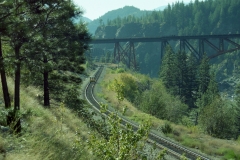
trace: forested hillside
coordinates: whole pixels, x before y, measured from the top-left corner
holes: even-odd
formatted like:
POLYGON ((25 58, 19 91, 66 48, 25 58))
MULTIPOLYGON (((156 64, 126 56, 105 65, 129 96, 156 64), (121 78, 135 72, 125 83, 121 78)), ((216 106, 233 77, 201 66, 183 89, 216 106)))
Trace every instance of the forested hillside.
MULTIPOLYGON (((240 1, 236 0, 209 0, 203 1, 195 0, 188 4, 181 3, 180 1, 168 6, 164 11, 155 11, 147 14, 141 17, 136 17, 133 15, 127 17, 109 20, 107 24, 99 26, 95 35, 96 38, 112 38, 135 37, 152 37, 178 35, 200 35, 223 34, 232 34, 239 33, 240 24, 237 20, 240 15, 239 6, 240 8, 240 1)), ((218 57, 211 60, 211 64, 216 71, 218 82, 222 91, 232 90, 235 83, 236 85, 236 78, 233 79, 228 77, 239 77, 239 52, 233 52, 218 57)), ((140 43, 135 45, 136 52, 140 72, 155 77, 159 77, 160 59, 160 43, 140 43)), ((212 50, 206 48, 206 55, 211 54, 212 50)), ((176 43, 172 45, 174 52, 177 52, 174 47, 180 45, 176 43)), ((105 48, 111 50, 114 46, 109 45, 105 48)))
POLYGON ((125 7, 114 10, 108 12, 102 16, 101 16, 97 19, 94 20, 89 23, 88 24, 88 29, 90 33, 94 35, 96 30, 97 29, 99 25, 103 25, 107 24, 109 20, 120 19, 126 17, 130 15, 136 17, 140 17, 151 11, 141 11, 140 9, 136 8, 133 6, 125 6, 125 7))
MULTIPOLYGON (((140 72, 159 79, 159 84, 151 84, 150 82, 141 84, 141 80, 135 80, 130 77, 122 77, 123 85, 126 90, 125 95, 128 100, 134 104, 137 108, 157 117, 186 125, 197 126, 206 133, 212 136, 225 139, 232 138, 238 139, 240 131, 239 110, 240 105, 239 100, 239 80, 240 74, 239 70, 240 58, 239 51, 225 54, 210 60, 206 57, 213 51, 206 47, 204 56, 201 60, 197 59, 189 52, 181 52, 177 50, 179 43, 173 42, 170 46, 166 47, 163 59, 160 59, 160 44, 156 43, 139 43, 134 45, 140 72), (179 105, 170 111, 170 107, 166 107, 171 101, 166 102, 162 99, 164 90, 173 97, 178 97, 183 105, 179 105), (179 112, 173 110, 178 108, 179 112)), ((240 15, 239 9, 240 7, 240 1, 236 0, 210 0, 202 1, 196 0, 186 5, 181 2, 177 2, 167 7, 164 11, 155 11, 140 17, 129 16, 108 21, 107 25, 102 25, 98 27, 95 36, 97 38, 115 38, 138 37, 153 37, 179 35, 202 35, 225 34, 239 34, 240 23, 236 21, 240 15)), ((112 62, 112 57, 110 53, 114 46, 107 45, 98 45, 102 48, 102 56, 100 61, 105 62, 112 62)), ((193 46, 197 46, 196 42, 192 42, 193 46)), ((99 55, 101 49, 96 49, 99 55)), ((177 100, 172 98, 172 101, 177 102, 177 100)), ((229 44, 223 47, 231 47, 229 44)))
MULTIPOLYGON (((236 22, 237 18, 240 14, 240 11, 238 10, 240 3, 238 0, 208 0, 204 1, 196 0, 188 4, 184 4, 183 2, 177 2, 171 5, 169 4, 167 8, 162 11, 157 11, 151 12, 141 17, 137 17, 133 15, 126 17, 107 21, 109 22, 105 25, 112 25, 120 27, 128 23, 138 23, 142 24, 142 28, 148 24, 156 23, 158 26, 152 33, 154 32, 155 36, 176 35, 190 35, 213 34, 220 34, 237 33, 239 32, 240 24, 236 22)), ((133 33, 128 36, 131 36, 136 33, 133 33)), ((138 32, 139 30, 135 31, 138 32)))

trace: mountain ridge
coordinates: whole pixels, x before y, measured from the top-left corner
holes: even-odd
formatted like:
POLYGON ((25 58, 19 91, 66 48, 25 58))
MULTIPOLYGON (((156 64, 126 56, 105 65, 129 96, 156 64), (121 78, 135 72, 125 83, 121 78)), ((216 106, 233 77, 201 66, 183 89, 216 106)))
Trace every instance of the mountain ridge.
POLYGON ((89 30, 90 33, 94 35, 97 28, 100 24, 100 23, 105 24, 109 21, 107 20, 112 20, 118 18, 118 17, 121 18, 127 17, 131 15, 135 16, 136 17, 140 17, 148 13, 150 13, 153 11, 141 10, 133 6, 123 6, 125 7, 109 11, 103 15, 96 19, 89 22, 87 26, 89 30))

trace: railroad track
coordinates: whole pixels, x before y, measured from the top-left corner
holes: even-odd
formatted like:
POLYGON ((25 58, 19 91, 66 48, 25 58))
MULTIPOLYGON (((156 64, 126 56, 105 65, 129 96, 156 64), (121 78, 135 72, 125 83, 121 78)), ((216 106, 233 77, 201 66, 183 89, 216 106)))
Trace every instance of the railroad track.
MULTIPOLYGON (((158 147, 162 149, 166 148, 168 153, 180 159, 181 156, 183 155, 189 159, 192 160, 199 158, 202 160, 210 160, 210 159, 198 153, 192 151, 184 147, 169 140, 165 138, 155 134, 152 132, 150 132, 149 135, 148 142, 152 144, 154 144, 158 147)), ((100 105, 99 103, 94 96, 93 92, 95 84, 100 76, 104 67, 102 66, 100 66, 94 76, 94 81, 90 81, 86 87, 85 90, 85 97, 88 102, 94 109, 100 113, 100 105)), ((134 131, 135 130, 139 127, 137 125, 122 117, 122 124, 124 125, 127 123, 133 126, 134 131)), ((112 111, 107 110, 107 112, 106 114, 110 113, 112 111)))

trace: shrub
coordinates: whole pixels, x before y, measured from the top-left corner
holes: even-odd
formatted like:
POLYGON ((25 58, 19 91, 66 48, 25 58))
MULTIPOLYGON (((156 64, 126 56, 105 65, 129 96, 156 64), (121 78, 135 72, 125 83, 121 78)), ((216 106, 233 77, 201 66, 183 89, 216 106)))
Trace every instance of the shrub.
POLYGON ((172 127, 169 123, 165 123, 163 127, 161 129, 164 134, 168 134, 173 132, 173 128, 172 127))
POLYGON ((116 73, 124 73, 126 71, 122 68, 118 68, 116 71, 116 73))

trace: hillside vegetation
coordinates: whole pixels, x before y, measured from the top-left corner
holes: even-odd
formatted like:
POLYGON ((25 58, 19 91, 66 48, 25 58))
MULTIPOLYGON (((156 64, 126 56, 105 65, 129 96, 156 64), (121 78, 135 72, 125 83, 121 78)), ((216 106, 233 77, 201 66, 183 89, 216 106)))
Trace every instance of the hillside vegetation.
MULTIPOLYGON (((185 5, 183 2, 177 2, 170 5, 162 11, 155 11, 147 14, 141 17, 139 17, 132 15, 122 18, 117 18, 113 20, 109 20, 107 24, 101 25, 98 28, 95 34, 95 38, 116 38, 139 37, 154 37, 178 35, 204 35, 227 34, 234 34, 239 33, 240 24, 236 21, 240 15, 239 9, 240 5, 240 1, 236 0, 206 0, 204 1, 196 0, 185 5)), ((225 54, 211 60, 211 64, 214 66, 221 91, 225 91, 229 94, 233 94, 233 90, 239 75, 239 50, 231 53, 225 54)), ((161 58, 160 56, 161 48, 159 43, 135 43, 135 50, 139 71, 144 74, 158 78, 161 58)), ((96 45, 95 48, 101 48, 102 52, 96 49, 96 52, 92 53, 93 56, 106 55, 107 50, 112 51, 114 46, 112 45, 96 45)), ((179 47, 179 43, 170 42, 174 52, 178 52, 179 47)), ((215 50, 206 45, 205 48, 207 55, 211 55, 215 50)), ((197 45, 198 41, 190 41, 191 45, 196 49, 198 49, 197 45)), ((226 48, 231 47, 227 43, 226 48)), ((240 40, 233 40, 238 43, 240 40)), ((215 45, 219 45, 217 41, 215 45)))
MULTIPOLYGON (((77 112, 66 107, 63 103, 53 102, 52 107, 47 109, 43 107, 42 102, 37 95, 42 92, 38 88, 29 86, 21 90, 21 106, 23 106, 20 115, 22 118, 22 131, 21 136, 15 135, 8 132, 12 132, 7 128, 3 128, 1 125, 0 136, 0 160, 31 160, 56 159, 60 160, 73 159, 96 159, 92 154, 87 147, 87 139, 89 139, 89 132, 92 132, 83 121, 79 116, 77 112)), ((13 92, 13 88, 14 84, 12 78, 7 78, 9 79, 8 83, 11 95, 13 92)), ((1 104, 1 117, 0 121, 2 125, 5 121, 3 111, 5 110, 1 104)), ((2 96, 2 92, 0 95, 2 96)))
MULTIPOLYGON (((98 95, 107 101, 114 108, 120 111, 124 109, 123 107, 117 107, 116 93, 114 91, 113 87, 117 80, 117 82, 123 85, 123 92, 125 99, 122 106, 126 106, 127 109, 124 115, 128 118, 141 124, 142 122, 151 121, 154 132, 172 139, 177 142, 185 146, 189 147, 198 152, 199 151, 212 156, 212 159, 239 159, 240 157, 239 153, 240 147, 240 139, 233 140, 226 140, 212 137, 206 134, 204 127, 203 129, 201 123, 198 125, 194 125, 195 119, 187 117, 186 105, 182 103, 180 99, 169 94, 164 86, 163 82, 156 79, 152 79, 146 76, 127 71, 122 68, 117 69, 114 67, 109 67, 106 71, 101 83, 102 96, 98 95), (136 102, 131 98, 135 97, 136 102)), ((216 120, 211 120, 214 124, 216 120)), ((211 113, 210 117, 215 116, 211 113)))
POLYGON ((88 49, 88 43, 90 36, 87 31, 86 26, 82 23, 76 24, 72 21, 76 18, 81 17, 82 13, 71 1, 54 0, 48 1, 33 1, 9 0, 7 1, 0 1, 0 71, 1 78, 0 115, 0 159, 81 159, 94 158, 86 147, 86 140, 90 131, 79 117, 83 116, 79 110, 83 111, 84 101, 79 99, 80 94, 79 90, 82 80, 79 75, 83 73, 84 69, 82 65, 85 62, 83 53, 88 49))

